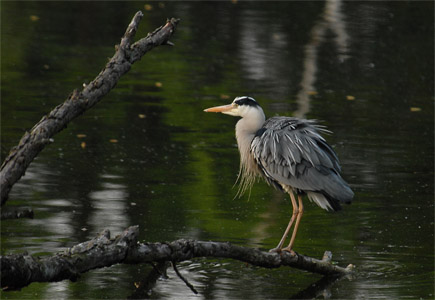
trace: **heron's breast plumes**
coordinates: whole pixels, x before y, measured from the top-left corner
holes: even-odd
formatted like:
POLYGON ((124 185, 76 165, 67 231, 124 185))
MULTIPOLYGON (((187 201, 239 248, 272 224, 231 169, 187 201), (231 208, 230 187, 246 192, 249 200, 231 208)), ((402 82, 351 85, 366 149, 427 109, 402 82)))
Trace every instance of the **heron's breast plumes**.
POLYGON ((254 183, 259 175, 261 174, 259 169, 252 155, 249 150, 244 152, 240 151, 240 167, 238 176, 237 180, 239 183, 239 189, 237 194, 240 198, 247 190, 251 188, 254 183))
POLYGON ((239 172, 236 183, 237 181, 239 184, 239 189, 236 195, 240 197, 249 189, 250 189, 256 180, 259 175, 260 177, 261 172, 250 150, 251 143, 255 135, 255 133, 248 132, 243 126, 243 118, 236 124, 236 137, 238 145, 240 156, 240 165, 239 172))

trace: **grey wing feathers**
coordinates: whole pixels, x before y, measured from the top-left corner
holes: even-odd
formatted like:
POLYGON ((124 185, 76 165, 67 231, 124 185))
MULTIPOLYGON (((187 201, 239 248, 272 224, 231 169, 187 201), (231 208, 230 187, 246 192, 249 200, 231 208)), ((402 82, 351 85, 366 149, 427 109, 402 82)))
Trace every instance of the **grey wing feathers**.
POLYGON ((316 125, 314 121, 287 117, 274 117, 267 120, 263 126, 257 133, 251 144, 251 151, 265 178, 269 183, 279 187, 284 184, 304 192, 314 192, 323 194, 335 210, 340 208, 339 202, 350 202, 353 196, 353 192, 339 174, 341 170, 338 158, 334 151, 319 133, 319 131, 327 131, 323 127, 316 125))

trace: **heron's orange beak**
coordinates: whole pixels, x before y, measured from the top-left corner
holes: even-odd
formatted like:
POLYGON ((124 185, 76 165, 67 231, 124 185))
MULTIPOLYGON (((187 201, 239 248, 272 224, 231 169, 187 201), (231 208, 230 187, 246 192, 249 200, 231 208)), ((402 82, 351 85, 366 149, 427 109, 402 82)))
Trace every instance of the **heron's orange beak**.
POLYGON ((234 108, 233 104, 227 104, 229 105, 225 105, 213 107, 205 109, 204 108, 204 112, 226 112, 232 110, 234 108))

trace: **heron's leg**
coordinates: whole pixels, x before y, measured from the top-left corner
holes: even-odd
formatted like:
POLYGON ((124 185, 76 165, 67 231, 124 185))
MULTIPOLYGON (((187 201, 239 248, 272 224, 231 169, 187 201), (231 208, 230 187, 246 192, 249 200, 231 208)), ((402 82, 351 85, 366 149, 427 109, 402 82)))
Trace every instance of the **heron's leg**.
POLYGON ((304 209, 301 195, 298 195, 299 210, 297 216, 291 239, 289 245, 285 248, 281 250, 286 251, 293 252, 292 248, 294 243, 298 228, 300 222, 304 211, 304 209))
POLYGON ((291 227, 298 214, 298 205, 292 191, 289 191, 289 194, 291 199, 293 210, 292 216, 286 229, 279 243, 276 248, 271 249, 270 252, 280 252, 287 237, 291 227))

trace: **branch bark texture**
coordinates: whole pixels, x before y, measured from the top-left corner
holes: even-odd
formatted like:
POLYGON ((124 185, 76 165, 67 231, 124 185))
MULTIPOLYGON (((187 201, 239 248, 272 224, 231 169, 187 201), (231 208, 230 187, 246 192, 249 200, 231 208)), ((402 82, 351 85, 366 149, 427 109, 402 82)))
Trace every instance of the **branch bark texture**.
POLYGON ((279 254, 266 252, 251 248, 243 247, 224 242, 212 242, 189 240, 182 239, 166 243, 138 243, 137 238, 139 231, 138 226, 130 226, 122 234, 110 240, 110 232, 105 230, 92 240, 77 245, 53 256, 41 258, 25 254, 15 254, 0 257, 1 269, 1 288, 7 290, 13 290, 22 288, 33 282, 53 282, 67 279, 75 281, 80 274, 96 268, 108 267, 118 263, 135 264, 155 262, 159 263, 167 261, 178 262, 201 257, 229 258, 245 262, 259 267, 274 268, 285 266, 296 268, 319 274, 340 276, 350 274, 354 271, 352 264, 345 268, 332 264, 328 258, 320 260, 298 254, 293 255, 285 252, 279 254))
POLYGON ((147 36, 134 43, 133 40, 143 14, 139 11, 134 16, 119 44, 114 55, 97 77, 80 91, 75 89, 69 96, 65 102, 55 108, 41 119, 30 131, 25 133, 21 139, 18 145, 13 148, 0 167, 1 206, 5 203, 12 187, 24 174, 28 166, 44 147, 51 142, 54 135, 64 129, 70 121, 79 116, 99 102, 109 91, 115 87, 121 76, 129 71, 132 64, 141 59, 142 56, 155 47, 168 44, 172 45, 169 39, 173 34, 179 20, 173 18, 167 21, 165 25, 158 28, 147 36))

